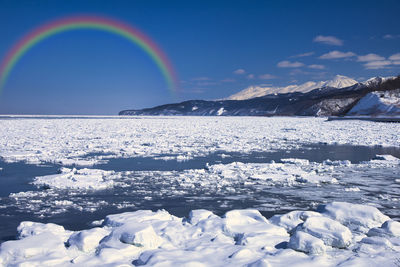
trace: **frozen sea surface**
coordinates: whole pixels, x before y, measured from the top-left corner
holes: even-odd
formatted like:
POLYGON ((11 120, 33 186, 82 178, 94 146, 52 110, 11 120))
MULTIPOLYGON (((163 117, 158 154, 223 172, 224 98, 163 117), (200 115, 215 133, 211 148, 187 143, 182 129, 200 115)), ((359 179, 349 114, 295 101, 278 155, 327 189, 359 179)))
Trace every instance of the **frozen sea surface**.
POLYGON ((13 117, 0 120, 0 156, 7 162, 53 163, 67 165, 87 166, 104 162, 111 158, 144 156, 149 157, 154 157, 166 154, 176 156, 179 161, 200 156, 205 156, 218 151, 245 153, 295 149, 307 144, 316 144, 320 143, 394 147, 400 147, 399 132, 400 124, 387 124, 358 121, 347 122, 339 121, 328 122, 322 118, 313 118, 217 117, 124 117, 119 119, 114 117, 106 118, 63 118, 51 117, 51 119, 33 117, 20 119, 13 117))
MULTIPOLYGON (((397 260, 393 253, 400 249, 396 229, 400 214, 400 125, 359 121, 326 121, 320 118, 166 117, 3 117, 0 121, 0 234, 0 240, 21 239, 4 243, 0 253, 0 262, 17 263, 24 255, 24 244, 51 234, 58 236, 67 244, 64 260, 84 263, 107 259, 112 267, 116 264, 155 265, 163 260, 172 264, 188 263, 186 258, 176 262, 176 256, 183 252, 191 254, 194 262, 205 262, 208 252, 202 248, 210 246, 221 252, 215 260, 205 265, 248 264, 254 262, 255 266, 279 266, 279 261, 288 261, 293 255, 303 264, 332 265, 354 261, 361 265, 369 260, 362 253, 385 256, 391 265, 397 260), (343 202, 368 205, 359 207, 360 211, 376 207, 388 217, 373 210, 372 222, 357 230, 347 222, 360 220, 357 214, 349 213, 347 219, 341 220, 347 204, 329 204, 343 202), (159 223, 144 223, 151 226, 149 230, 143 225, 141 211, 165 209, 161 220, 157 214, 154 220, 166 221, 164 230, 159 223), (100 221, 110 214, 138 211, 133 217, 114 226, 100 221), (236 232, 244 222, 254 220, 275 226, 260 226, 261 232, 254 231, 254 225, 244 232, 236 232), (289 215, 304 210, 318 210, 323 219, 308 219, 309 215, 289 215), (335 206, 335 214, 323 211, 324 204, 335 206), (123 256, 113 261, 111 255, 114 248, 123 256), (21 221, 33 221, 58 225, 24 223, 16 230, 21 221), (288 214, 285 223, 277 218, 277 214, 288 214), (234 211, 249 208, 258 210, 259 216, 254 212, 234 211), (124 234, 122 223, 133 229, 124 234), (201 237, 211 238, 205 243, 196 239, 201 237), (191 210, 207 209, 198 212, 198 219, 191 210), (86 236, 90 248, 85 252, 86 236), (264 239, 273 240, 270 244, 262 243, 264 239), (159 253, 151 254, 155 247, 159 253), (386 223, 390 217, 394 223, 386 223), (96 225, 102 227, 88 230, 96 225), (219 242, 208 243, 211 239, 219 242)), ((41 264, 51 251, 42 254, 43 250, 32 258, 41 264)))

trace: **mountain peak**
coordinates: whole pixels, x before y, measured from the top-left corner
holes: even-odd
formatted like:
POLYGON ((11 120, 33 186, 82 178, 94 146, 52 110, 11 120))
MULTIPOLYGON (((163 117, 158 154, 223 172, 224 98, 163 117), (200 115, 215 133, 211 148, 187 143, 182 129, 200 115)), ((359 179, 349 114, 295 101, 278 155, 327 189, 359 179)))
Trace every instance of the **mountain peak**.
POLYGON ((325 85, 322 87, 326 87, 343 88, 348 87, 358 83, 357 81, 346 76, 342 75, 336 75, 332 80, 326 81, 325 80, 325 85))
POLYGON ((375 76, 377 77, 373 77, 369 79, 362 83, 368 86, 372 86, 377 85, 387 80, 397 78, 394 76, 385 77, 375 76))
POLYGON ((333 79, 325 81, 321 81, 317 82, 313 81, 309 81, 299 85, 294 84, 282 87, 271 87, 251 86, 241 91, 226 98, 228 100, 243 100, 273 94, 289 93, 296 92, 300 92, 305 93, 313 90, 319 88, 324 88, 328 87, 337 88, 343 88, 351 86, 359 82, 346 76, 342 75, 336 75, 333 79))

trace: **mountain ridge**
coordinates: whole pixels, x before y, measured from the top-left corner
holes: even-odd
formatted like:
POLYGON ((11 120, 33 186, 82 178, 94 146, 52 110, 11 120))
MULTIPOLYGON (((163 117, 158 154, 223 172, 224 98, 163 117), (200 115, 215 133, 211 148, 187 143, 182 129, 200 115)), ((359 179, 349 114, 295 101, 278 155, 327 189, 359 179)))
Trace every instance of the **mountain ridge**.
POLYGON ((260 97, 271 94, 290 93, 295 92, 299 92, 306 93, 315 89, 320 88, 325 88, 329 87, 338 88, 342 88, 354 85, 359 82, 355 80, 343 75, 336 75, 333 79, 325 81, 319 81, 317 82, 313 81, 309 81, 299 85, 291 85, 279 87, 271 87, 251 86, 236 93, 222 100, 243 100, 252 98, 256 97, 260 97))
POLYGON ((340 88, 329 87, 317 88, 305 93, 301 92, 293 92, 278 94, 271 94, 244 100, 217 100, 213 101, 199 100, 190 100, 178 103, 167 104, 150 108, 135 110, 123 110, 118 115, 157 115, 206 116, 310 116, 341 116, 345 115, 364 97, 369 93, 377 91, 388 91, 400 88, 400 76, 393 78, 387 78, 375 77, 368 80, 364 83, 357 83, 351 86, 340 88))

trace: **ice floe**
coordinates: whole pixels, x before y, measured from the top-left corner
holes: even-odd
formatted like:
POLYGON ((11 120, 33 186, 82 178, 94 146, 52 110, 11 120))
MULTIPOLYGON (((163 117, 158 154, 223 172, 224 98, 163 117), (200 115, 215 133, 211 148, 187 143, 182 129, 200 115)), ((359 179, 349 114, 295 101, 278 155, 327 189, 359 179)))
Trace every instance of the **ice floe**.
MULTIPOLYGON (((188 201, 202 200, 213 197, 223 198, 214 204, 225 209, 229 207, 226 203, 231 203, 240 199, 256 202, 261 204, 254 206, 261 210, 279 209, 286 200, 286 210, 292 210, 300 207, 304 204, 312 206, 312 202, 307 203, 308 199, 315 201, 321 201, 329 194, 337 200, 344 200, 361 199, 376 203, 381 203, 386 208, 392 209, 395 215, 400 215, 397 210, 400 205, 400 198, 395 198, 398 183, 396 179, 388 180, 383 175, 384 183, 375 178, 386 172, 393 176, 399 170, 396 158, 383 155, 376 159, 358 164, 344 163, 340 161, 326 161, 322 163, 312 162, 303 159, 283 158, 281 162, 259 163, 249 163, 235 162, 227 164, 206 165, 204 169, 189 169, 181 171, 124 171, 120 172, 83 168, 61 168, 58 174, 36 177, 32 182, 39 190, 11 193, 8 198, 0 198, 0 203, 21 211, 25 210, 40 216, 48 216, 74 210, 93 212, 104 207, 110 206, 122 209, 137 207, 154 200, 167 198, 186 197, 188 201), (114 198, 104 197, 97 192, 104 190, 109 190, 107 194, 114 194, 114 198), (292 203, 293 207, 288 206, 288 199, 297 199, 292 203), (303 202, 296 203, 301 196, 303 202), (380 190, 380 194, 370 194, 380 190), (394 185, 388 187, 391 181, 394 185)), ((304 221, 305 215, 293 215, 304 221)), ((288 229, 289 225, 281 225, 288 229)))
POLYGON ((368 229, 382 225, 383 222, 389 220, 389 217, 383 214, 375 207, 356 204, 349 205, 348 203, 336 202, 325 205, 319 207, 321 212, 352 229, 358 231, 364 232, 368 229))
POLYGON ((372 265, 395 266, 400 250, 400 223, 392 220, 372 206, 332 202, 318 208, 322 212, 308 211, 295 211, 274 217, 269 220, 253 209, 231 210, 221 217, 207 210, 192 210, 187 218, 176 217, 163 210, 156 211, 142 210, 106 216, 101 225, 96 227, 79 231, 69 231, 58 225, 27 222, 22 222, 18 228, 19 240, 3 242, 0 248, 0 264, 6 266, 14 265, 27 266, 132 266, 288 266, 359 266, 372 265), (353 225, 353 221, 364 227, 364 232, 353 230, 342 224, 353 225))
POLYGON ((326 247, 323 240, 320 239, 312 235, 302 231, 296 231, 291 237, 288 244, 288 247, 293 249, 299 251, 311 254, 321 254, 325 253, 326 249, 326 247))
POLYGON ((65 168, 61 168, 59 174, 50 175, 38 177, 34 178, 33 184, 41 186, 45 186, 50 188, 65 189, 77 189, 96 190, 100 190, 108 188, 113 188, 115 179, 120 178, 120 174, 117 174, 113 171, 107 171, 95 169, 87 169, 89 168, 80 169, 72 168, 74 169, 65 168))
POLYGON ((348 247, 351 243, 352 237, 350 230, 339 222, 326 217, 311 217, 307 219, 306 218, 305 222, 298 226, 295 232, 300 231, 305 232, 323 241, 325 245, 340 248, 344 248, 348 247))
POLYGON ((244 119, 240 117, 136 117, 119 119, 115 118, 95 119, 62 118, 48 120, 32 118, 26 119, 14 119, 0 120, 0 157, 7 162, 24 161, 37 164, 42 163, 55 163, 63 165, 88 166, 104 162, 112 158, 147 156, 152 157, 166 157, 171 156, 183 160, 220 151, 247 153, 257 151, 270 151, 280 149, 295 149, 301 145, 321 143, 332 144, 346 144, 371 146, 375 145, 400 147, 400 141, 398 137, 400 130, 400 124, 387 124, 382 128, 380 123, 361 121, 338 121, 326 122, 324 118, 303 118, 283 117, 269 118, 251 117, 244 119))
POLYGON ((2 161, 13 162, 23 161, 35 164, 51 163, 60 165, 60 172, 33 178, 30 191, 14 193, 0 199, 0 211, 5 217, 16 212, 30 214, 39 220, 58 215, 58 219, 71 211, 82 216, 102 210, 103 218, 92 223, 93 228, 77 231, 67 230, 62 225, 23 221, 17 228, 17 240, 4 242, 0 249, 0 265, 41 266, 116 266, 120 265, 171 266, 353 266, 377 265, 388 266, 396 264, 400 249, 400 225, 398 221, 400 203, 398 174, 400 159, 389 155, 378 155, 373 160, 354 164, 347 160, 336 161, 327 159, 321 163, 299 158, 284 157, 279 161, 256 163, 233 162, 228 164, 207 164, 203 168, 178 171, 107 171, 96 165, 114 158, 145 157, 182 162, 216 153, 222 158, 231 157, 235 152, 246 153, 297 149, 308 144, 331 144, 372 145, 400 147, 399 124, 385 124, 363 121, 338 121, 326 122, 321 118, 248 118, 210 117, 205 118, 175 117, 156 118, 142 117, 118 119, 22 119, 0 120, 0 156, 2 161), (166 211, 136 210, 144 207, 154 210, 174 201, 192 210, 186 218, 175 216, 166 211), (103 216, 120 208, 130 212, 103 216), (341 202, 325 203, 334 200, 371 204, 370 206, 341 202))

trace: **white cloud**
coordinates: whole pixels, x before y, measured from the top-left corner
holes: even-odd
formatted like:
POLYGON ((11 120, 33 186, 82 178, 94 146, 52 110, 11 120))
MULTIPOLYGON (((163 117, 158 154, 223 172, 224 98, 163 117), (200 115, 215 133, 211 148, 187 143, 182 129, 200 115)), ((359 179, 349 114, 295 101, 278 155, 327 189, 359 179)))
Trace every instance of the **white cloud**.
POLYGON ((389 58, 389 60, 393 60, 396 61, 400 60, 400 53, 398 53, 391 55, 389 58))
POLYGON ((236 70, 232 73, 239 75, 245 74, 247 72, 243 69, 238 69, 236 70))
POLYGON ((308 68, 315 69, 325 69, 325 66, 323 65, 315 64, 311 64, 313 65, 309 65, 308 68))
POLYGON ((207 81, 201 81, 197 83, 197 86, 210 86, 219 84, 217 82, 207 81))
POLYGON ((212 80, 208 77, 197 77, 192 79, 194 81, 207 81, 212 80))
POLYGON ((186 91, 189 93, 192 93, 201 94, 205 93, 205 89, 203 88, 195 88, 191 90, 186 91))
POLYGON ((259 75, 259 79, 262 79, 266 80, 271 79, 275 79, 276 77, 276 76, 269 74, 261 74, 263 75, 259 75))
POLYGON ((328 36, 318 35, 313 40, 313 42, 317 42, 326 44, 330 45, 341 46, 343 45, 343 41, 339 39, 336 37, 332 36, 328 36))
POLYGON ((383 36, 383 38, 389 40, 389 39, 393 39, 400 38, 400 35, 387 34, 383 36))
POLYGON ((374 61, 368 62, 365 64, 364 65, 366 69, 381 69, 389 67, 392 63, 391 61, 387 60, 382 60, 380 61, 374 61))
POLYGON ((283 68, 296 68, 304 66, 304 64, 300 62, 292 62, 288 61, 284 60, 286 61, 282 61, 277 64, 278 67, 283 68))
POLYGON ((362 62, 379 61, 385 60, 385 58, 376 54, 371 53, 363 56, 358 56, 358 61, 362 62))
POLYGON ((289 74, 290 75, 309 75, 313 73, 305 71, 304 71, 301 69, 296 69, 292 70, 289 74))
POLYGON ((292 56, 290 57, 293 58, 306 57, 310 56, 314 54, 314 52, 306 52, 308 53, 304 53, 292 56))
POLYGON ((222 80, 221 81, 221 82, 226 83, 236 82, 235 81, 235 79, 227 78, 222 80))
POLYGON ((254 74, 251 74, 247 75, 247 78, 250 79, 254 79, 255 77, 255 75, 254 74))
POLYGON ((352 52, 341 52, 336 50, 328 53, 324 54, 319 57, 321 59, 331 59, 346 58, 356 56, 356 54, 352 52))
POLYGON ((357 61, 361 61, 368 62, 363 66, 367 69, 380 69, 389 68, 392 66, 397 65, 395 66, 400 65, 400 53, 398 53, 391 55, 387 60, 383 57, 379 56, 375 54, 370 54, 363 56, 359 56, 357 61))

